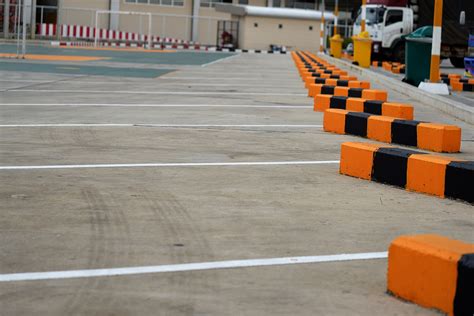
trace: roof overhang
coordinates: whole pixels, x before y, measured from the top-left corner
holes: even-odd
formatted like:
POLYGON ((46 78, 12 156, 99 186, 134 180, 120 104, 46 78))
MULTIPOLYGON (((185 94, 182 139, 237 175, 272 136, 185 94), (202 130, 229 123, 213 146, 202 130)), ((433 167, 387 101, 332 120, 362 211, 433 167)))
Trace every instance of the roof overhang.
MULTIPOLYGON (((219 12, 223 12, 228 13, 232 15, 239 16, 255 16, 277 18, 297 19, 314 20, 321 20, 322 16, 322 12, 315 10, 294 9, 288 8, 262 7, 243 5, 221 4, 216 4, 215 9, 219 12)), ((334 20, 334 16, 332 12, 324 11, 324 18, 326 21, 330 21, 334 20)))

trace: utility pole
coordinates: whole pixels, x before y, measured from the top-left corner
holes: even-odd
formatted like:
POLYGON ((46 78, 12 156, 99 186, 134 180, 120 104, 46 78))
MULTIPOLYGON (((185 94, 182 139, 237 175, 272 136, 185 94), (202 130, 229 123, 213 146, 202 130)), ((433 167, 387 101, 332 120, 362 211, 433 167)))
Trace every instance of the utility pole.
POLYGON ((324 44, 325 26, 325 19, 324 15, 325 7, 325 0, 322 0, 321 9, 322 15, 321 15, 320 40, 320 51, 323 52, 324 52, 324 44))
POLYGON ((338 19, 339 13, 338 0, 335 0, 335 4, 334 17, 334 35, 338 34, 338 19))
POLYGON ((439 81, 440 77, 439 66, 440 68, 440 53, 441 49, 442 27, 442 20, 443 4, 443 0, 435 0, 435 4, 433 26, 432 49, 431 57, 430 74, 430 82, 435 83, 439 81))
POLYGON ((22 27, 23 25, 22 32, 22 58, 25 58, 26 50, 26 42, 27 24, 27 15, 26 0, 23 0, 22 22, 22 27))
POLYGON ((362 12, 361 17, 361 32, 365 32, 366 28, 366 6, 367 0, 362 0, 362 4, 361 8, 362 12))

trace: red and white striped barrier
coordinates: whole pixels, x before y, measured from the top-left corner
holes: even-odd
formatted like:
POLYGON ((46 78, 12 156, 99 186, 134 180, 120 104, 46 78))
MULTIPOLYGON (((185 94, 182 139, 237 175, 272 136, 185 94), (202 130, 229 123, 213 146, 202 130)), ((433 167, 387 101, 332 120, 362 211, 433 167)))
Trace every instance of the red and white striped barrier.
MULTIPOLYGON (((148 42, 148 35, 107 29, 98 29, 98 39, 101 41, 114 41, 137 42, 148 42)), ((60 25, 60 34, 62 38, 79 39, 84 39, 95 40, 95 27, 76 25, 60 25)), ((53 37, 57 35, 57 28, 56 24, 37 24, 37 35, 44 37, 53 37)), ((152 43, 159 43, 183 44, 190 45, 199 45, 199 43, 195 43, 190 41, 186 41, 179 39, 166 37, 162 38, 156 36, 152 36, 152 43)))

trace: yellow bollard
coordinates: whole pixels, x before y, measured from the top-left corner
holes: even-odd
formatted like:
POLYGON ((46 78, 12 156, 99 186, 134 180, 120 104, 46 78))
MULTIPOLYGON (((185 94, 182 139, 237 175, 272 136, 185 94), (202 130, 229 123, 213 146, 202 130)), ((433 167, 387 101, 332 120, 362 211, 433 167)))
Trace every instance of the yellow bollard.
POLYGON ((357 35, 352 37, 354 44, 354 63, 357 63, 360 67, 369 68, 371 64, 371 57, 372 41, 370 38, 369 33, 365 31, 357 35))
POLYGON ((337 34, 330 38, 330 55, 336 58, 341 58, 342 52, 343 39, 342 38, 339 34, 337 34))

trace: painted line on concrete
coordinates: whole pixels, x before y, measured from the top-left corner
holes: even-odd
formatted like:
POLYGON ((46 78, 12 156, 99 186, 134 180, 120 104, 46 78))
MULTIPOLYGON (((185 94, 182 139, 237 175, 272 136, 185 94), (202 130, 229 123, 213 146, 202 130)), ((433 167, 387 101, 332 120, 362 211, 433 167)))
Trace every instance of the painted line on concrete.
POLYGON ((135 163, 113 164, 87 164, 65 165, 29 165, 21 166, 23 165, 0 166, 0 171, 5 170, 24 170, 59 169, 83 169, 106 168, 133 168, 156 167, 161 167, 165 168, 172 167, 214 167, 237 166, 270 166, 293 165, 308 165, 331 164, 338 164, 340 160, 328 160, 324 161, 275 161, 253 162, 225 162, 203 163, 135 163))
POLYGON ((344 254, 313 256, 289 257, 261 259, 233 260, 223 261, 192 263, 163 265, 101 269, 72 270, 64 271, 39 272, 25 273, 0 274, 0 282, 34 281, 41 280, 50 280, 80 278, 105 277, 131 275, 162 273, 211 270, 222 269, 230 269, 256 267, 288 265, 300 264, 321 263, 349 261, 363 260, 386 259, 389 254, 386 252, 371 252, 367 253, 362 253, 344 254))
POLYGON ((191 108, 208 107, 249 108, 286 108, 308 109, 313 108, 313 106, 299 105, 237 105, 215 104, 129 104, 107 103, 0 103, 0 107, 3 106, 74 106, 107 107, 189 107, 191 108))
MULTIPOLYGON (((275 88, 275 85, 262 84, 256 83, 252 84, 242 83, 184 83, 184 85, 193 87, 204 86, 214 86, 231 87, 247 87, 270 88, 275 88)), ((76 80, 72 81, 67 81, 63 83, 78 84, 76 83, 85 84, 97 84, 106 85, 129 84, 138 84, 142 86, 143 82, 126 81, 117 82, 119 81, 109 81, 105 82, 93 81, 85 81, 76 80)), ((58 81, 33 80, 6 80, 0 79, 0 82, 30 82, 40 84, 56 83, 58 81)), ((289 86, 281 87, 276 87, 279 89, 285 88, 300 89, 301 87, 295 85, 294 87, 287 87, 289 86)), ((175 84, 170 82, 168 83, 160 83, 164 85, 175 84)))
POLYGON ((201 67, 205 67, 213 64, 219 63, 225 60, 227 60, 238 57, 241 55, 239 54, 234 54, 236 55, 232 55, 224 58, 218 59, 214 61, 204 64, 201 65, 201 67))
MULTIPOLYGON (((288 81, 288 77, 276 78, 268 78, 264 76, 258 78, 256 77, 211 77, 213 76, 205 77, 191 77, 193 76, 187 77, 178 77, 180 76, 172 77, 167 77, 161 76, 155 79, 158 80, 196 80, 220 80, 218 81, 228 80, 232 81, 239 80, 243 80, 245 81, 256 80, 260 81, 265 80, 266 82, 271 81, 285 82, 286 84, 288 81)), ((297 78, 296 76, 295 79, 297 78)))
POLYGON ((302 96, 307 97, 307 94, 297 93, 277 93, 255 92, 219 92, 207 91, 209 92, 201 91, 184 91, 180 92, 174 91, 125 91, 121 90, 117 91, 107 90, 64 90, 38 89, 10 89, 6 90, 3 90, 3 92, 30 93, 46 93, 50 94, 57 93, 75 93, 98 94, 132 94, 157 95, 252 95, 275 96, 302 96))
POLYGON ((229 127, 232 128, 236 127, 249 128, 265 128, 269 127, 280 128, 322 128, 324 125, 299 125, 277 124, 266 124, 268 125, 260 124, 168 124, 138 123, 134 124, 132 123, 126 124, 100 123, 73 123, 69 124, 0 124, 0 128, 29 127, 100 127, 147 127, 168 128, 166 127, 175 128, 214 128, 212 127, 223 128, 229 127))

